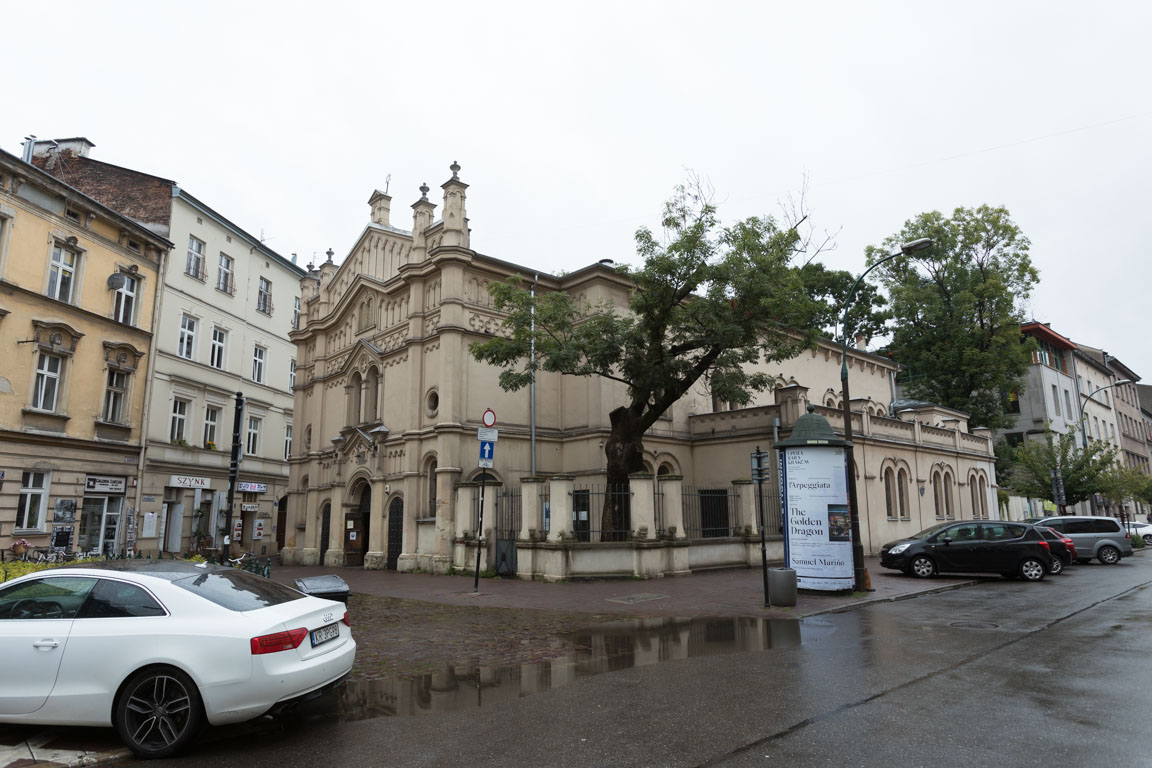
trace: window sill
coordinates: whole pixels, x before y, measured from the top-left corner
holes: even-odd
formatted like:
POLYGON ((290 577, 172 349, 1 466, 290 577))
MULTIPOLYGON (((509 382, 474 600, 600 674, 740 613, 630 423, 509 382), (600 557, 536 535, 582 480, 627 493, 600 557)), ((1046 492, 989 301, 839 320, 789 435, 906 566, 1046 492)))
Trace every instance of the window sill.
POLYGON ((198 274, 186 270, 185 275, 190 277, 202 283, 206 283, 206 273, 202 273, 198 274))
POLYGON ((419 524, 423 523, 426 524, 431 523, 435 523, 437 519, 436 517, 425 517, 421 518, 417 518, 416 521, 419 524))
POLYGON ((28 535, 28 536, 47 535, 49 531, 40 529, 14 528, 11 534, 12 536, 17 537, 28 535))

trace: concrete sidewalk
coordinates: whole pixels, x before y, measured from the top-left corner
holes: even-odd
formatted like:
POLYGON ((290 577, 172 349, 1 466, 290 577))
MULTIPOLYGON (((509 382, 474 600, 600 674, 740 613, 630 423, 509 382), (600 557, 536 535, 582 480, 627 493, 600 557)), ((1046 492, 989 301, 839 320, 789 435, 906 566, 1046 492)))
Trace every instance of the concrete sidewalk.
POLYGON ((645 580, 606 580, 551 583, 503 579, 480 578, 478 592, 473 592, 473 575, 436 576, 427 574, 345 568, 307 567, 273 568, 272 579, 290 585, 295 579, 334 573, 346 581, 352 592, 454 605, 464 605, 596 614, 617 614, 645 617, 747 616, 796 618, 846 610, 871 603, 903 599, 974 583, 973 577, 944 577, 922 580, 880 568, 877 558, 865 558, 874 591, 865 593, 828 593, 800 590, 794 607, 764 607, 763 569, 759 568, 732 569, 694 574, 686 577, 645 580))
MULTIPOLYGON (((799 592, 796 606, 765 608, 762 569, 752 568, 698 573, 687 577, 646 580, 610 580, 552 583, 480 578, 478 592, 473 592, 473 575, 434 576, 429 574, 368 571, 359 568, 273 567, 272 579, 289 585, 298 578, 328 574, 340 575, 349 585, 352 592, 450 605, 535 610, 579 614, 642 617, 744 617, 797 618, 847 610, 872 603, 904 599, 976 583, 974 579, 939 577, 925 581, 881 569, 875 557, 865 560, 875 592, 864 593, 831 593, 799 592)), ((0 725, 0 768, 25 768, 29 766, 83 766, 120 761, 132 757, 111 728, 50 728, 0 725)))

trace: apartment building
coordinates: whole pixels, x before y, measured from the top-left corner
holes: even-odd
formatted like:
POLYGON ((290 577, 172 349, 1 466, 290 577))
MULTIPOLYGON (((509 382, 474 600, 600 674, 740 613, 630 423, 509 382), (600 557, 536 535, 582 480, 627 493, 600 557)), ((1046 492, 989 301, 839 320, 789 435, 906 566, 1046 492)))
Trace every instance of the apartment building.
POLYGON ((158 286, 172 244, 162 235, 13 155, 0 150, 0 349, 6 350, 0 373, 0 549, 8 550, 14 541, 26 541, 30 547, 115 555, 134 552, 141 544, 138 513, 142 492, 142 453, 150 374, 157 362, 154 348, 158 286))
POLYGON ((299 311, 301 269, 173 181, 91 158, 92 142, 81 138, 35 142, 33 162, 44 171, 83 191, 177 245, 162 277, 155 363, 151 378, 140 510, 139 547, 153 552, 213 551, 226 533, 232 537, 233 551, 252 550, 258 557, 276 553, 284 532, 282 522, 293 433, 293 394, 296 358, 295 347, 288 337, 299 311), (234 503, 233 530, 224 532, 230 456, 238 392, 245 402, 239 425, 243 453, 234 503))

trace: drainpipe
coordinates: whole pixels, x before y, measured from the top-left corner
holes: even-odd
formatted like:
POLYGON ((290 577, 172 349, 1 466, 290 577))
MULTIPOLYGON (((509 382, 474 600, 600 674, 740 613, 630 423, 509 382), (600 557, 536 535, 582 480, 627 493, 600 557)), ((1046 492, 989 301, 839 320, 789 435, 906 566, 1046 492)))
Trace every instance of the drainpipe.
MULTIPOLYGON (((160 321, 163 297, 165 292, 167 263, 170 251, 161 250, 158 263, 152 323, 150 328, 151 338, 148 363, 146 370, 146 384, 141 423, 140 444, 137 467, 137 483, 134 515, 141 512, 142 497, 144 485, 150 422, 150 408, 155 385, 155 366, 158 354, 160 321)), ((157 522, 157 556, 161 556, 163 543, 159 536, 159 521, 157 522)), ((141 538, 142 524, 137 529, 137 550, 141 538)))
POLYGON ((530 386, 530 449, 531 453, 530 464, 530 475, 536 477, 536 406, 535 331, 535 288, 538 281, 538 271, 530 288, 531 304, 531 329, 530 352, 530 362, 532 374, 530 386))

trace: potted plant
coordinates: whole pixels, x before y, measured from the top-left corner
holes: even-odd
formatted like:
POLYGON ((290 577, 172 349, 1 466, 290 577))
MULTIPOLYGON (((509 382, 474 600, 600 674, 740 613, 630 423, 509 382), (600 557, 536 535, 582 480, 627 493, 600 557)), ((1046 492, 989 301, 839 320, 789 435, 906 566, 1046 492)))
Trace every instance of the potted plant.
POLYGON ((217 447, 213 441, 206 441, 204 445, 205 449, 214 451, 217 447))
POLYGON ((31 544, 26 539, 20 538, 12 541, 9 548, 12 553, 18 556, 25 554, 31 544))

